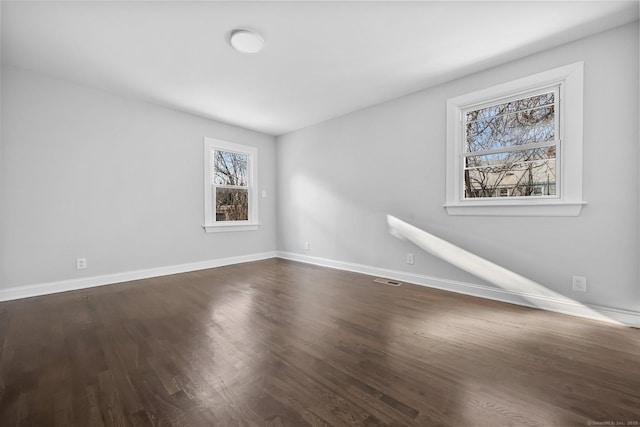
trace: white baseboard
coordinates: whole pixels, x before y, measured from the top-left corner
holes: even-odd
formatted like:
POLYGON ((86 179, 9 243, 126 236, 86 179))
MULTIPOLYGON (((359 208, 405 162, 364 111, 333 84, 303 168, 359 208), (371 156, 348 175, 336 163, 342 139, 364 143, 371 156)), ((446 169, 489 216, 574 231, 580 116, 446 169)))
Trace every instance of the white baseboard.
POLYGON ((640 312, 601 306, 583 304, 567 299, 559 299, 546 296, 527 294, 476 284, 399 271, 287 252, 268 252, 155 268, 105 275, 58 281, 4 289, 0 289, 0 301, 5 301, 69 291, 187 272, 267 259, 275 257, 374 276, 382 277, 453 292, 576 316, 606 321, 640 328, 640 312))
POLYGON ((194 271, 272 258, 276 257, 276 252, 267 252, 196 262, 120 273, 66 280, 9 288, 0 290, 0 301, 4 301, 82 289, 125 282, 174 274, 194 271))
POLYGON ((426 275, 409 273, 364 265, 315 257, 294 253, 278 251, 276 255, 280 258, 369 275, 386 278, 448 291, 524 306, 576 316, 593 319, 640 328, 640 312, 614 308, 583 304, 569 299, 554 298, 547 296, 528 294, 482 285, 439 278, 426 275))

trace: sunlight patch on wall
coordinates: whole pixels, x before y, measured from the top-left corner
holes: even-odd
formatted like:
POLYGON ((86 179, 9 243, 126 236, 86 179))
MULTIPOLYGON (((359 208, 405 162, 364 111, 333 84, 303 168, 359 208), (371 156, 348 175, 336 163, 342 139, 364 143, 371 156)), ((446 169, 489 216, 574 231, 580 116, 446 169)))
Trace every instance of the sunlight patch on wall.
POLYGON ((529 302, 531 306, 543 308, 547 310, 561 312, 566 311, 567 305, 571 306, 572 312, 576 315, 598 320, 620 324, 614 320, 581 303, 549 289, 542 285, 485 259, 388 214, 387 221, 390 233, 396 237, 409 240, 430 254, 439 258, 502 289, 519 296, 529 302), (539 300, 545 300, 544 307, 539 304, 539 300))

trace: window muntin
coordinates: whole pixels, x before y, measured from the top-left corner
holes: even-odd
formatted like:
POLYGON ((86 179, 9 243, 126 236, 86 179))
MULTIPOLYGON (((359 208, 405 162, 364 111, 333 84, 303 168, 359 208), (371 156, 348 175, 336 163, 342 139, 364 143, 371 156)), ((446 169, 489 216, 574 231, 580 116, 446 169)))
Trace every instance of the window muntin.
POLYGON ((207 232, 224 231, 256 230, 258 226, 257 169, 257 151, 256 147, 251 147, 211 138, 205 138, 204 143, 205 167, 205 223, 204 227, 207 232))
POLYGON ((558 180, 559 176, 556 158, 560 146, 559 131, 559 84, 508 98, 471 106, 462 110, 462 132, 464 144, 462 155, 463 188, 461 192, 464 200, 492 198, 527 198, 531 197, 552 198, 557 197, 558 180))

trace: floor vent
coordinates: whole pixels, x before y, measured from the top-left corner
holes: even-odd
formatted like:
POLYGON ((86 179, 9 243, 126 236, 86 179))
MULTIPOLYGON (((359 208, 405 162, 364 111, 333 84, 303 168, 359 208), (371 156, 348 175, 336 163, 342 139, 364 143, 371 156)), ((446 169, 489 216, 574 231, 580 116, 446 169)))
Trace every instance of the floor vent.
POLYGON ((395 287, 402 285, 402 282, 389 279, 379 278, 377 278, 373 281, 380 283, 391 286, 397 286, 395 287))

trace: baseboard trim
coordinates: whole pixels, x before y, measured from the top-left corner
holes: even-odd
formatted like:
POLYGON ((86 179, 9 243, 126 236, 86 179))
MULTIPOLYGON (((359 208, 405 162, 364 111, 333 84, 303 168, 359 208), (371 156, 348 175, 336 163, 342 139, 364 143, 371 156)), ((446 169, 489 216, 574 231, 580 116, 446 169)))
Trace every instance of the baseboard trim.
POLYGON ((277 257, 284 259, 374 276, 382 277, 423 286, 524 306, 570 315, 598 320, 640 328, 640 312, 594 305, 588 305, 566 299, 562 299, 539 295, 521 293, 472 283, 457 281, 419 274, 410 273, 358 264, 288 252, 278 251, 277 257), (592 310, 596 315, 590 314, 592 310))
POLYGON ((204 261, 170 266, 153 268, 112 274, 79 278, 10 288, 0 290, 0 301, 5 301, 38 296, 56 293, 89 288, 168 275, 201 270, 235 264, 262 260, 276 257, 277 253, 273 251, 204 261))
POLYGON ((0 290, 0 301, 6 301, 102 286, 125 282, 201 270, 267 259, 276 257, 326 267, 386 278, 433 288, 524 306, 581 317, 607 321, 634 327, 640 328, 640 312, 594 305, 586 305, 576 302, 538 295, 520 293, 488 286, 387 269, 282 251, 273 251, 197 262, 97 276, 93 276, 10 288, 0 290), (596 317, 589 314, 585 307, 601 315, 596 317))

